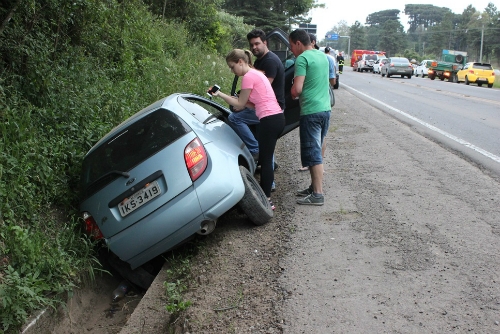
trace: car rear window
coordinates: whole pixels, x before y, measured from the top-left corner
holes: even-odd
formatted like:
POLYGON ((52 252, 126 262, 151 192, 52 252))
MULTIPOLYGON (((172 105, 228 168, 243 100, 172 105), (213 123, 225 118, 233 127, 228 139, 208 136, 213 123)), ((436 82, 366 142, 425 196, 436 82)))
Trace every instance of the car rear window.
POLYGON ((492 64, 478 63, 474 63, 473 66, 476 69, 488 70, 492 70, 493 69, 491 65, 492 64))
POLYGON ((373 55, 375 54, 371 55, 365 55, 365 60, 377 60, 377 55, 373 55))
POLYGON ((406 59, 397 58, 393 58, 392 60, 391 58, 391 62, 403 65, 407 64, 408 65, 409 65, 409 61, 406 59))
POLYGON ((191 131, 190 127, 180 118, 175 114, 168 110, 164 109, 159 109, 129 125, 114 136, 101 144, 94 150, 84 158, 82 172, 81 183, 85 198, 122 175, 120 172, 126 172, 131 169, 187 133, 191 131))

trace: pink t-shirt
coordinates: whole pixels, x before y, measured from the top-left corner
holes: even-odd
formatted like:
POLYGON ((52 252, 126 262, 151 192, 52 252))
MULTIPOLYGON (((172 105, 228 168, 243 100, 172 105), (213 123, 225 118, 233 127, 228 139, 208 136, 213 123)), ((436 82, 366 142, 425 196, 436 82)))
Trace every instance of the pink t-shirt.
POLYGON ((282 111, 278 103, 274 92, 268 78, 261 72, 252 68, 243 77, 241 87, 243 89, 252 89, 248 100, 255 105, 256 114, 259 119, 272 115, 281 113, 282 111))

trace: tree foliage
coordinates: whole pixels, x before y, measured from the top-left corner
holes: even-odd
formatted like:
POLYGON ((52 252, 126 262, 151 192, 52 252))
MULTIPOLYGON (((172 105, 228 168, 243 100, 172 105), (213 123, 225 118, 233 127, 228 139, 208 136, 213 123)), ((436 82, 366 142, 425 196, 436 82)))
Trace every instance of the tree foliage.
POLYGON ((369 14, 366 19, 366 24, 369 26, 380 26, 389 20, 399 20, 399 16, 400 10, 396 9, 388 9, 390 10, 385 10, 369 14))
POLYGON ((427 4, 406 4, 405 7, 404 12, 409 18, 408 25, 409 23, 409 32, 414 32, 418 26, 423 25, 425 28, 433 26, 437 24, 442 21, 446 13, 451 13, 451 9, 444 7, 438 7, 433 5, 427 4))
POLYGON ((290 31, 292 24, 303 23, 309 23, 310 19, 303 17, 313 8, 320 5, 316 4, 316 0, 256 0, 252 1, 242 0, 225 0, 223 7, 225 11, 233 15, 243 17, 244 23, 268 31, 278 27, 286 31, 290 31))

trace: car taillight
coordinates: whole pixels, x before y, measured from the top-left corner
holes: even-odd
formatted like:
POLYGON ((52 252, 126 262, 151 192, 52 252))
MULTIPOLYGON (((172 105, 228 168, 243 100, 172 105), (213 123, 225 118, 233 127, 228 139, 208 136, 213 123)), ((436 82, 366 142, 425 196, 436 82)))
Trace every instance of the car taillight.
POLYGON ((474 71, 473 70, 469 70, 469 73, 474 74, 474 71))
POLYGON ((82 216, 84 221, 84 228, 86 233, 94 239, 97 240, 103 239, 104 237, 102 233, 96 223, 93 217, 87 212, 83 212, 82 216))
POLYGON ((207 155, 205 150, 198 137, 193 140, 186 147, 184 152, 184 156, 187 168, 191 178, 193 182, 201 176, 206 169, 207 165, 207 155))

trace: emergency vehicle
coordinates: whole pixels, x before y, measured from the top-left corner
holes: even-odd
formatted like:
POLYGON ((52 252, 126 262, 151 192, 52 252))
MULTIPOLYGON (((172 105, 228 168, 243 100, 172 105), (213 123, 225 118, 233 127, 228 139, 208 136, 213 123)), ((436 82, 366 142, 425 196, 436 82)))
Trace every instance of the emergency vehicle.
POLYGON ((384 51, 364 50, 361 50, 357 49, 359 50, 353 50, 352 53, 350 63, 351 61, 351 67, 354 67, 354 63, 359 62, 357 61, 361 60, 363 54, 375 54, 384 55, 387 53, 384 51))

